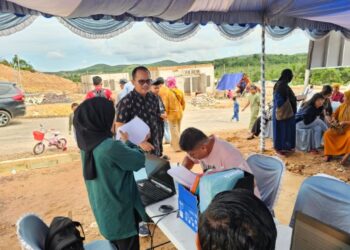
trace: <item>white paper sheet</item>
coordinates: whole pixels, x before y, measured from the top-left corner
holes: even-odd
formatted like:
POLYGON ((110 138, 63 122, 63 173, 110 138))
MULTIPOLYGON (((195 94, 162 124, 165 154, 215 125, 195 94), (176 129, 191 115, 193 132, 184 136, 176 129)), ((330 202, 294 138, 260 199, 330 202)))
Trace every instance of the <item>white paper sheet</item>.
POLYGON ((146 136, 150 133, 150 129, 148 125, 142 120, 139 117, 135 116, 131 121, 123 125, 117 129, 117 134, 116 139, 119 140, 121 136, 120 131, 128 133, 129 141, 135 144, 136 145, 138 145, 145 140, 146 136))
POLYGON ((174 181, 179 183, 190 189, 195 181, 197 174, 194 173, 183 166, 175 166, 177 167, 173 167, 167 171, 168 174, 173 177, 174 181))

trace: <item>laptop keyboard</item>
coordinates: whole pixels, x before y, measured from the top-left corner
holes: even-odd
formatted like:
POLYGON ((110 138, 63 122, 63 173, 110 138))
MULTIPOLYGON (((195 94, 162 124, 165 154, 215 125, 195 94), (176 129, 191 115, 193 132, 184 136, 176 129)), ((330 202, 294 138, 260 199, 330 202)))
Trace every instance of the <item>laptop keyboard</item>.
POLYGON ((141 194, 141 198, 144 204, 144 205, 148 205, 152 203, 160 201, 169 197, 170 197, 170 194, 165 191, 164 191, 157 187, 151 182, 150 181, 147 181, 143 182, 136 183, 138 184, 138 188, 141 194))

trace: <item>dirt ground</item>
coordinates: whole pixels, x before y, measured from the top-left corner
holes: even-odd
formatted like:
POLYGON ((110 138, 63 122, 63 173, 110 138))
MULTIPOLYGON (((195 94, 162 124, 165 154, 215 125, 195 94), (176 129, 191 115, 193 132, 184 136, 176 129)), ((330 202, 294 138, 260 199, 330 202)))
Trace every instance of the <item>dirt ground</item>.
MULTIPOLYGON (((20 80, 21 86, 26 93, 39 93, 37 92, 45 93, 50 92, 57 93, 61 92, 70 93, 74 93, 78 91, 78 87, 77 84, 67 79, 51 74, 47 74, 39 72, 33 72, 21 70, 20 75, 20 80)), ((4 65, 0 64, 0 81, 17 82, 18 78, 18 72, 12 68, 4 65)))
MULTIPOLYGON (((74 162, 69 164, 60 165, 56 167, 44 169, 39 169, 23 172, 17 172, 16 176, 8 173, 0 175, 0 250, 15 249, 20 249, 16 234, 16 222, 24 213, 33 212, 41 216, 49 224, 54 216, 72 214, 74 220, 80 221, 83 225, 86 236, 86 242, 102 238, 98 231, 87 197, 86 189, 83 181, 80 162, 74 162)), ((297 152, 293 155, 282 159, 286 164, 287 170, 283 179, 282 188, 275 209, 277 219, 283 224, 288 224, 293 208, 298 190, 305 177, 320 173, 325 173, 333 175, 346 182, 350 182, 350 167, 341 167, 337 160, 327 163, 323 161, 322 154, 315 155, 297 152)), ((223 122, 216 124, 214 130, 211 124, 204 127, 211 127, 210 131, 220 130, 217 135, 233 143, 247 157, 250 153, 259 152, 259 138, 251 141, 246 141, 247 130, 237 130, 242 126, 232 123, 232 131, 223 132, 220 126, 228 128, 227 124, 223 122)), ((184 153, 175 153, 166 145, 165 150, 173 162, 181 162, 184 153)), ((155 244, 166 243, 167 239, 158 228, 155 232, 155 244)), ((233 102, 226 100, 221 100, 217 108, 230 108, 233 102)), ((150 238, 141 239, 141 249, 147 249, 150 245, 150 238)), ((271 140, 266 141, 267 154, 273 155, 271 140)), ((14 158, 23 158, 32 156, 30 152, 24 153, 18 152, 14 158)), ((176 249, 172 244, 168 244, 158 249, 176 249)), ((14 159, 13 156, 0 155, 0 160, 14 159)), ((301 93, 301 87, 295 88, 296 93, 301 93)), ((241 106, 245 104, 245 99, 240 99, 241 106)), ((271 93, 272 88, 268 88, 268 99, 271 93)), ((68 112, 66 107, 62 107, 63 112, 68 112)), ((202 123, 203 117, 197 121, 202 123)), ((47 154, 57 153, 55 150, 47 154)), ((34 109, 33 111, 40 112, 34 109)))
MULTIPOLYGON (((42 217, 46 223, 50 223, 51 219, 55 216, 62 215, 66 216, 71 212, 74 219, 82 223, 87 237, 87 242, 102 238, 99 233, 87 199, 87 195, 82 176, 80 162, 72 163, 45 169, 38 169, 0 177, 0 249, 20 249, 18 243, 16 232, 16 222, 21 215, 30 212, 36 213, 42 217)), ((286 162, 287 168, 291 171, 286 171, 284 177, 281 191, 276 206, 276 215, 279 221, 284 224, 288 224, 293 208, 297 193, 301 183, 305 177, 320 172, 332 174, 346 181, 350 181, 350 173, 349 168, 341 168, 337 162, 326 163, 322 162, 322 155, 317 156, 301 153, 296 153, 295 155, 282 159, 286 162)), ((250 141, 245 140, 247 130, 243 130, 232 132, 220 132, 215 134, 231 142, 240 149, 245 156, 258 151, 258 139, 250 141)), ((184 153, 173 153, 171 149, 166 144, 165 148, 166 154, 170 156, 173 162, 180 162, 184 153)), ((158 228, 155 233, 155 245, 167 241, 167 240, 158 228)), ((150 244, 150 238, 141 239, 142 249, 148 248, 150 244)), ((172 244, 168 244, 158 249, 176 249, 172 244)), ((271 141, 267 140, 267 148, 271 148, 271 141)), ((265 153, 273 155, 272 150, 265 153)))

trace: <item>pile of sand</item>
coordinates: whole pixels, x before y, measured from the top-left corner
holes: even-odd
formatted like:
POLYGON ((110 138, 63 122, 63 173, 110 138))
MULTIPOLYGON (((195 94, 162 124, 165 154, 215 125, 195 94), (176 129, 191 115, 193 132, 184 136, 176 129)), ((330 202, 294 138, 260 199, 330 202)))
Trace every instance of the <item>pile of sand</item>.
MULTIPOLYGON (((23 71, 23 69, 20 73, 20 87, 27 93, 39 93, 37 92, 46 93, 60 93, 64 92, 69 93, 76 93, 78 90, 78 85, 72 81, 55 75, 38 72, 33 73, 29 71, 23 71)), ((18 72, 12 68, 4 65, 0 64, 0 81, 13 82, 17 82, 18 72)))

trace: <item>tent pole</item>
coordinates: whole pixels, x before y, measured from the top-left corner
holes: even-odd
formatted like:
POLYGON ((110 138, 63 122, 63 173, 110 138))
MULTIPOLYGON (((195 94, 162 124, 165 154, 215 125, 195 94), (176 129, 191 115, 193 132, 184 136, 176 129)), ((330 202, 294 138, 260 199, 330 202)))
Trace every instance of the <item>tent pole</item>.
POLYGON ((260 151, 263 153, 265 150, 265 136, 266 124, 265 119, 266 115, 265 108, 265 98, 266 94, 265 77, 265 18, 262 25, 261 40, 261 92, 260 105, 261 123, 260 144, 260 151))
POLYGON ((309 47, 308 51, 307 62, 305 71, 304 86, 304 93, 310 82, 310 75, 311 71, 312 57, 314 46, 314 42, 315 41, 311 40, 309 42, 309 47))

